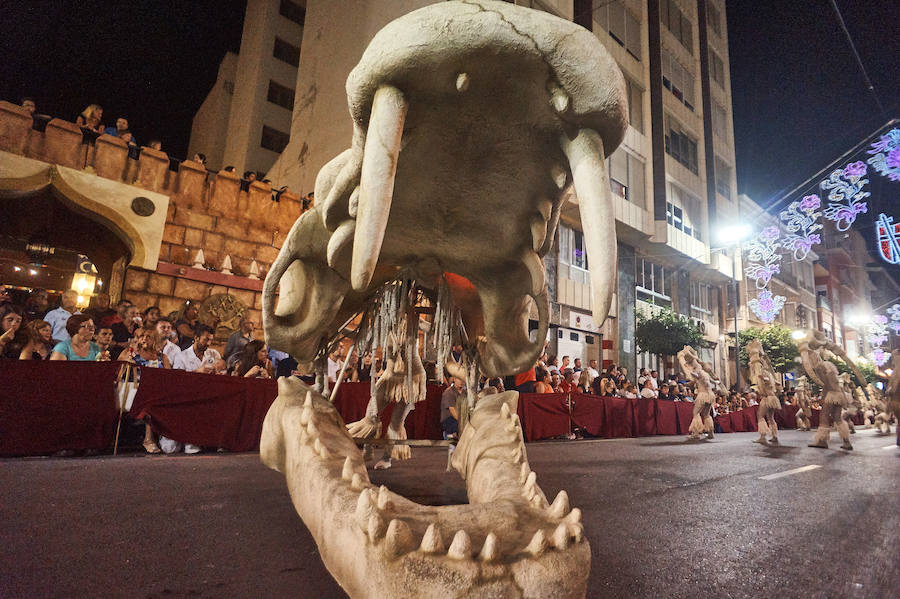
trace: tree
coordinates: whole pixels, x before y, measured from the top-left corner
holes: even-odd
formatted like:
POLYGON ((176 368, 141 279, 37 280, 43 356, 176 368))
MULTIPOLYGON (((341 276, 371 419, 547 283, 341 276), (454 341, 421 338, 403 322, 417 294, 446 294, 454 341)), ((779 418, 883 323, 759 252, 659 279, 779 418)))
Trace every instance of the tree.
POLYGON ((672 310, 664 309, 651 316, 647 316, 638 312, 635 333, 635 342, 639 350, 662 356, 674 356, 687 344, 698 350, 702 340, 702 334, 698 326, 690 320, 676 314, 672 310))
POLYGON ((741 365, 746 368, 749 364, 749 357, 746 347, 751 340, 758 339, 762 344, 763 348, 776 372, 783 373, 791 371, 797 367, 796 360, 799 356, 799 351, 795 341, 792 337, 790 329, 780 324, 773 324, 764 328, 752 327, 739 332, 741 365))
MULTIPOLYGON (((857 367, 865 379, 867 383, 872 383, 876 380, 874 363, 867 360, 861 360, 859 359, 854 361, 857 367)), ((850 373, 854 385, 859 385, 859 381, 856 378, 854 373, 845 361, 841 358, 837 356, 832 356, 828 359, 835 364, 841 374, 846 373, 850 373)))

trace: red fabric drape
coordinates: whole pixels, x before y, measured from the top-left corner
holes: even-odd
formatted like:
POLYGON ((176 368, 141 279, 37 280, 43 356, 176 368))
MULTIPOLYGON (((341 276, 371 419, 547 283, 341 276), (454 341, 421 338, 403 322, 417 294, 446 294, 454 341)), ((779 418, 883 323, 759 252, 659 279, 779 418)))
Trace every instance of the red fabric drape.
POLYGON ((604 399, 594 395, 589 394, 571 393, 572 411, 573 424, 593 436, 606 436, 607 432, 605 431, 606 421, 606 408, 604 399))
POLYGON ((632 401, 627 399, 615 397, 604 397, 603 402, 605 407, 604 416, 604 437, 611 438, 622 438, 634 436, 633 411, 632 401))
POLYGON ((263 419, 277 393, 276 382, 270 379, 254 379, 149 368, 142 368, 138 389, 132 408, 132 415, 140 420, 149 415, 152 429, 157 433, 182 442, 211 447, 221 447, 233 451, 249 451, 258 447, 263 419))
POLYGON ((750 406, 741 410, 744 418, 744 430, 748 432, 758 431, 758 427, 757 406, 750 406))
POLYGON ((665 400, 654 400, 656 403, 656 414, 657 434, 662 435, 673 435, 678 434, 677 418, 676 411, 676 402, 665 400))
POLYGON ((811 412, 810 417, 811 428, 818 428, 820 420, 821 410, 819 409, 811 409, 810 412, 811 412))
POLYGON ((527 441, 533 441, 565 435, 569 433, 569 413, 565 394, 520 394, 519 399, 522 406, 524 415, 523 430, 527 441))
POLYGON ((732 429, 735 432, 746 432, 747 430, 745 424, 744 414, 743 409, 729 413, 732 429))
POLYGON ((47 454, 66 449, 74 450, 105 449, 113 444, 118 414, 115 393, 116 378, 121 364, 115 362, 39 361, 0 360, 0 455, 24 455, 47 454))
POLYGON ((693 411, 693 403, 678 401, 680 402, 675 402, 678 426, 678 433, 686 436, 689 432, 689 427, 692 419, 693 411))
POLYGON ((634 431, 636 436, 651 436, 657 434, 656 407, 657 400, 641 398, 632 400, 633 406, 634 431))
POLYGON ((732 428, 732 420, 729 414, 721 414, 714 419, 721 429, 723 433, 729 433, 734 432, 732 428))

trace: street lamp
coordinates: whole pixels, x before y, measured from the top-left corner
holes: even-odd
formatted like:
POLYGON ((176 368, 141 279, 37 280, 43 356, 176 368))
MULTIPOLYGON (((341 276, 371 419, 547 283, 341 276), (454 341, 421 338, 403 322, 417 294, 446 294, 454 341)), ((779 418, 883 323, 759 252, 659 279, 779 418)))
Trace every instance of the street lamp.
POLYGON ((801 330, 797 329, 799 330, 795 330, 791 333, 791 337, 796 341, 799 341, 807 337, 807 333, 805 330, 801 330))
POLYGON ((725 226, 718 229, 717 234, 718 241, 722 247, 736 246, 733 261, 733 271, 734 317, 735 357, 735 390, 740 391, 740 367, 738 326, 739 306, 739 294, 737 274, 737 268, 738 258, 742 256, 742 241, 750 237, 753 231, 751 225, 743 223, 725 226))

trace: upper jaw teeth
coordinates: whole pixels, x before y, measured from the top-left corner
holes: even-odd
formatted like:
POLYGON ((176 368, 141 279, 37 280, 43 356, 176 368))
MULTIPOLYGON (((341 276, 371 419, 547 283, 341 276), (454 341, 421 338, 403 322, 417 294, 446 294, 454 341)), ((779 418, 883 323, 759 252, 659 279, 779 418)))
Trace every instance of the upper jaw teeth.
MULTIPOLYGON (((495 478, 503 498, 489 503, 478 503, 478 493, 470 493, 471 504, 435 507, 416 504, 382 486, 377 488, 370 483, 359 452, 328 400, 309 392, 302 383, 292 383, 289 394, 283 389, 265 420, 261 456, 269 466, 283 466, 295 504, 322 549, 338 539, 356 538, 373 565, 380 559, 432 559, 443 568, 470 568, 461 564, 496 564, 509 569, 522 560, 542 559, 546 551, 576 551, 577 562, 589 554, 580 523, 580 510, 568 510, 568 498, 563 491, 549 506, 525 460, 518 417, 506 402, 493 400, 503 395, 488 396, 479 401, 493 411, 470 420, 468 440, 461 440, 457 452, 476 463, 467 465, 473 479, 485 465, 506 471, 495 478), (503 443, 509 448, 489 447, 491 430, 483 423, 492 421, 505 432, 503 443), (505 462, 495 458, 504 453, 511 456, 505 462), (495 457, 482 460, 474 456, 478 453, 495 457), (459 565, 448 567, 446 559, 459 565)), ((329 552, 321 551, 327 566, 329 552)))

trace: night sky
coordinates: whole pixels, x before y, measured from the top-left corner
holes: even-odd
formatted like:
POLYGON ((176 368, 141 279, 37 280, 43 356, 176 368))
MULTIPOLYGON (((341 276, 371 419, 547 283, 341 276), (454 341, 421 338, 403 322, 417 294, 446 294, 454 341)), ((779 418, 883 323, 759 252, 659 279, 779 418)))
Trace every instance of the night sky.
MULTIPOLYGON (((838 4, 885 110, 881 113, 861 74, 829 0, 731 0, 727 5, 739 189, 765 205, 822 168, 892 116, 897 116, 900 96, 900 3, 896 0, 838 0, 838 4)), ((71 120, 92 101, 105 106, 104 124, 113 124, 117 115, 126 115, 139 142, 161 138, 164 150, 177 157, 185 156, 192 118, 214 82, 224 51, 239 51, 244 0, 193 1, 133 0, 126 2, 14 0, 2 2, 3 18, 0 22, 0 98, 16 102, 25 94, 36 98, 39 111, 71 120)))

